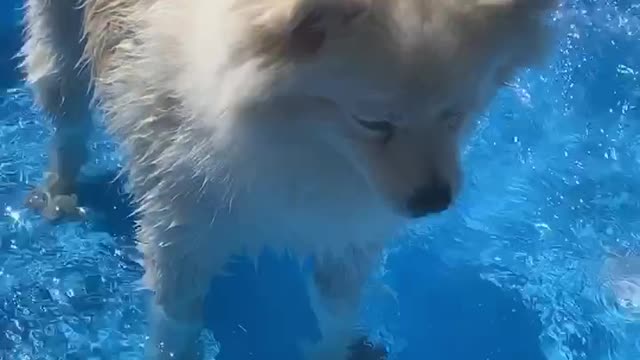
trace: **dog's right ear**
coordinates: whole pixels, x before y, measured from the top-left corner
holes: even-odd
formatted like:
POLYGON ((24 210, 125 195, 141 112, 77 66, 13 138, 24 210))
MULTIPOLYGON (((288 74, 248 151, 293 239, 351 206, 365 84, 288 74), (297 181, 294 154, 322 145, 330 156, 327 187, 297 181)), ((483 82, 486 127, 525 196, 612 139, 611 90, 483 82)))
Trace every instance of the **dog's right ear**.
POLYGON ((287 44, 289 54, 295 57, 305 57, 312 56, 319 52, 327 41, 347 34, 356 21, 365 15, 369 9, 369 0, 308 0, 299 2, 298 6, 293 10, 286 30, 287 44))
POLYGON ((240 45, 240 53, 260 56, 266 64, 284 61, 309 59, 318 54, 328 42, 349 35, 357 24, 369 11, 372 0, 284 0, 272 1, 244 0, 239 2, 237 10, 244 14, 251 25, 251 35, 246 44, 240 45))

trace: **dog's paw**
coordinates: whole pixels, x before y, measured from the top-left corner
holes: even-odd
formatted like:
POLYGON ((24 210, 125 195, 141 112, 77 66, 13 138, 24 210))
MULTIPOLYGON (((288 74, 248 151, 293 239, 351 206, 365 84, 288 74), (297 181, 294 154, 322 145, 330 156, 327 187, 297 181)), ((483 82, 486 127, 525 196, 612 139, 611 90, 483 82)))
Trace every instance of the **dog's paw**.
POLYGON ((349 355, 348 360, 386 360, 388 356, 388 352, 384 346, 379 344, 375 344, 370 341, 366 336, 363 336, 354 341, 349 348, 349 355))
POLYGON ((32 190, 25 200, 25 205, 29 208, 39 213, 45 218, 50 221, 55 221, 64 219, 73 220, 80 220, 86 218, 86 210, 78 205, 78 200, 76 194, 63 194, 57 195, 37 187, 36 189, 32 190))

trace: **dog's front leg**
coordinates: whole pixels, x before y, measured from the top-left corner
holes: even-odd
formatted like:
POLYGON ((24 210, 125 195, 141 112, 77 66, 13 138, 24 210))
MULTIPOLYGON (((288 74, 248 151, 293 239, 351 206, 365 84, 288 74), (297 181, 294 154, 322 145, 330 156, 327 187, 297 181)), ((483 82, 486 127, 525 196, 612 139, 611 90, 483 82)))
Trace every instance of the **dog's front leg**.
POLYGON ((172 301, 168 302, 159 302, 153 299, 150 306, 150 333, 149 342, 145 349, 146 360, 167 360, 171 359, 188 360, 199 360, 204 358, 204 350, 200 341, 200 335, 203 327, 202 310, 203 302, 197 300, 189 302, 172 301))
POLYGON ((343 256, 338 257, 324 257, 318 259, 311 283, 309 293, 312 307, 316 315, 322 338, 317 344, 305 346, 306 359, 311 360, 385 360, 387 355, 385 350, 369 343, 365 332, 357 326, 361 295, 363 287, 380 256, 381 248, 377 246, 371 249, 353 249, 343 256))
POLYGON ((154 225, 154 216, 145 216, 142 220, 139 234, 140 246, 145 258, 145 282, 150 289, 154 291, 150 312, 150 338, 145 350, 147 360, 199 360, 205 356, 200 337, 204 322, 203 305, 212 277, 222 270, 226 256, 222 249, 212 249, 213 244, 207 236, 207 232, 192 229, 187 226, 179 226, 166 230, 154 225))
POLYGON ((81 39, 82 29, 82 10, 79 5, 82 1, 70 0, 27 0, 25 13, 26 37, 22 52, 24 59, 22 66, 28 84, 33 92, 36 103, 46 116, 51 118, 55 129, 51 145, 48 172, 44 183, 27 196, 26 205, 36 210, 48 219, 73 218, 82 217, 84 213, 77 205, 76 181, 82 167, 88 156, 87 142, 91 132, 89 79, 86 69, 78 65, 83 47, 81 39))

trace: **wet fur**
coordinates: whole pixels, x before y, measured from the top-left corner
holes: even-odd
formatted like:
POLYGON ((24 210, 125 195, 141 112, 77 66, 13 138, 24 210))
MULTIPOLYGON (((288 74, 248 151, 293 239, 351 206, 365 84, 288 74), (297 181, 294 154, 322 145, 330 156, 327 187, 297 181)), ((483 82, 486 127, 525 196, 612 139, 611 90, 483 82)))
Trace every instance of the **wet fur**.
POLYGON ((50 169, 55 176, 45 187, 54 195, 73 194, 75 177, 86 157, 90 99, 104 113, 110 133, 117 138, 128 158, 127 172, 139 211, 138 238, 145 257, 146 283, 155 293, 152 329, 155 343, 168 342, 180 359, 195 358, 198 350, 194 345, 201 326, 201 305, 211 277, 219 274, 231 254, 256 254, 266 246, 289 251, 300 257, 313 256, 318 261, 309 292, 325 339, 308 349, 310 359, 346 359, 349 345, 359 336, 354 329, 360 289, 387 243, 407 219, 401 207, 414 190, 438 177, 444 179, 457 191, 459 184, 458 145, 471 123, 470 119, 483 110, 501 84, 511 78, 517 69, 540 62, 549 39, 540 17, 553 6, 553 1, 497 0, 347 0, 196 0, 176 2, 159 0, 28 0, 24 68, 39 105, 54 119, 55 128, 50 169), (388 112, 401 112, 397 135, 386 144, 354 125, 349 113, 378 116, 377 106, 388 112), (321 11, 326 38, 321 52, 291 42, 287 32, 313 10, 321 11), (354 11, 360 16, 346 26, 344 17, 354 11), (382 99, 369 108, 361 100, 382 99), (451 109, 460 114, 455 119, 444 116, 451 109))

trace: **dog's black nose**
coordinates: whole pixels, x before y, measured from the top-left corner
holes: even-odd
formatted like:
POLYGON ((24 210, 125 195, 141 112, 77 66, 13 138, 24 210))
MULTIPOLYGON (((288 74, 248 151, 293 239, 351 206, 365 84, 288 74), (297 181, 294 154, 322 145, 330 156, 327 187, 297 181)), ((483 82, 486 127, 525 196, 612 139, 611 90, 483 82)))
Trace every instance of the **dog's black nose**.
POLYGON ((453 195, 451 187, 448 183, 441 181, 436 181, 426 186, 424 186, 418 189, 409 200, 408 205, 408 209, 411 215, 416 218, 424 216, 431 213, 441 212, 447 209, 451 204, 453 195))

